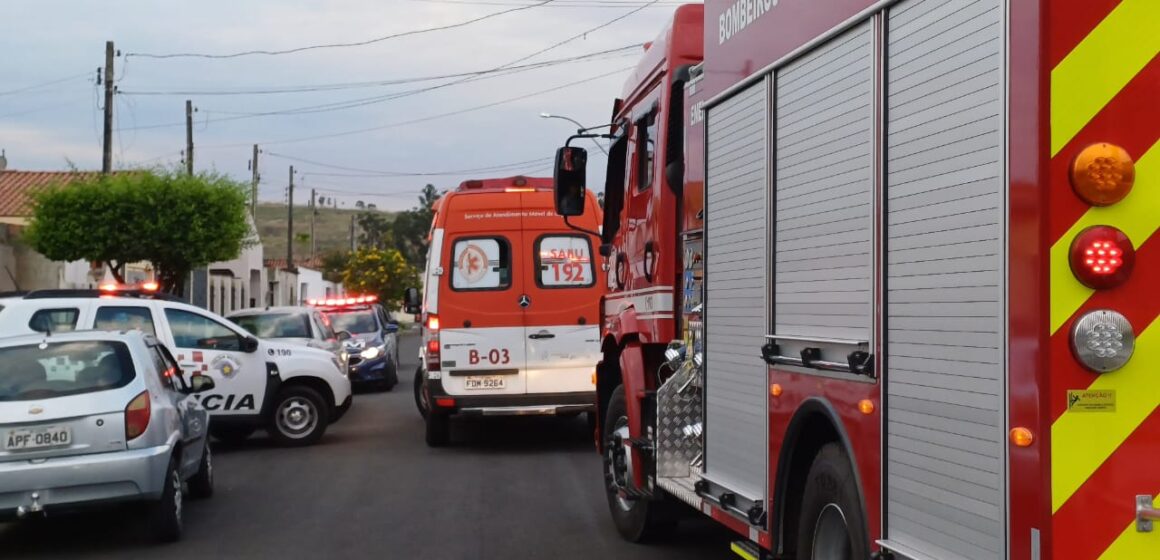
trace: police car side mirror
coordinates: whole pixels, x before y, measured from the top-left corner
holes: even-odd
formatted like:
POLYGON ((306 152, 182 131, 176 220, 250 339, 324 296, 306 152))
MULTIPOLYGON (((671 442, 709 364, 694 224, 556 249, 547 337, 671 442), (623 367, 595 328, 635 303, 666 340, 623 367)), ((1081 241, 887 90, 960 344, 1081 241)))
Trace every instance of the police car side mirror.
POLYGON ((248 336, 241 337, 241 342, 240 346, 242 351, 248 353, 252 353, 257 351, 259 346, 259 342, 256 338, 248 336))
POLYGON ((585 198, 587 153, 585 149, 577 147, 565 146, 557 150, 555 161, 554 176, 555 210, 558 215, 565 216, 578 216, 584 214, 585 198))
POLYGON ((203 393, 211 390, 215 388, 215 384, 212 378, 202 375, 191 377, 188 393, 192 394, 203 393))
POLYGON ((384 327, 384 333, 390 334, 397 333, 399 329, 399 326, 397 322, 387 323, 384 327))

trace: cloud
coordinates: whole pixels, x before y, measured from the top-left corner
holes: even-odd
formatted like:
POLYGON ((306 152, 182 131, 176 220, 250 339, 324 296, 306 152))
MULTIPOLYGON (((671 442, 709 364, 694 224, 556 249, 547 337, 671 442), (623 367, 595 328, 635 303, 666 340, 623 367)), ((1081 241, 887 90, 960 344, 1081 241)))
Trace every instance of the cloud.
MULTIPOLYGON (((347 0, 203 0, 197 3, 144 0, 57 0, 9 6, 7 20, 25 22, 0 36, 0 49, 20 55, 0 59, 0 72, 13 88, 93 70, 103 62, 104 40, 114 39, 122 53, 225 52, 255 49, 284 49, 309 44, 358 41, 407 30, 452 24, 510 7, 413 1, 347 0)), ((505 64, 628 12, 631 8, 544 8, 503 15, 463 28, 395 39, 364 47, 316 50, 277 57, 257 56, 226 60, 118 58, 118 84, 116 158, 118 164, 175 162, 184 146, 184 96, 136 96, 132 91, 194 89, 200 90, 386 80, 477 70, 505 64)), ((539 119, 543 110, 595 124, 606 121, 624 80, 623 75, 448 118, 364 133, 268 147, 263 150, 354 168, 421 171, 467 169, 550 156, 575 127, 565 121, 539 119)), ((633 64, 635 56, 571 64, 448 87, 422 94, 340 111, 227 120, 245 113, 264 112, 364 98, 426 85, 414 84, 368 89, 257 96, 194 96, 198 110, 194 132, 196 167, 218 169, 248 182, 251 144, 380 126, 485 104, 549 88, 633 64)), ((22 168, 63 169, 68 159, 82 167, 99 168, 99 116, 93 84, 82 79, 0 99, 0 147, 7 149, 11 163, 22 168), (9 113, 47 106, 59 99, 73 105, 6 117, 9 113)), ((417 191, 429 181, 447 189, 470 177, 308 177, 327 169, 303 164, 295 166, 311 181, 331 191, 382 192, 380 207, 409 208, 417 191)), ((648 9, 531 60, 535 61, 580 54, 653 39, 671 15, 671 8, 648 9)), ((263 197, 278 199, 286 182, 288 161, 262 156, 263 197)), ((593 148, 590 177, 601 178, 602 155, 593 148)))

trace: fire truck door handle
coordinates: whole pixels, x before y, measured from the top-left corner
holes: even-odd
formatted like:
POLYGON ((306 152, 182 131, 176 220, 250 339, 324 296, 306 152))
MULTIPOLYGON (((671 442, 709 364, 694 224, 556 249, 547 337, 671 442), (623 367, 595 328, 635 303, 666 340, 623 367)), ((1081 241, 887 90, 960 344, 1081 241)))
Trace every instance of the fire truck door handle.
POLYGON ((650 283, 654 281, 654 276, 653 269, 656 265, 656 250, 654 241, 649 241, 645 244, 644 253, 644 261, 643 265, 645 278, 650 283))
POLYGON ((529 335, 529 339, 537 340, 546 339, 551 339, 555 337, 555 334, 542 332, 541 333, 537 333, 529 335))
POLYGON ((1153 520, 1160 520, 1160 510, 1153 507, 1153 499, 1152 495, 1136 495, 1136 527, 1138 532, 1152 532, 1153 528, 1153 520))

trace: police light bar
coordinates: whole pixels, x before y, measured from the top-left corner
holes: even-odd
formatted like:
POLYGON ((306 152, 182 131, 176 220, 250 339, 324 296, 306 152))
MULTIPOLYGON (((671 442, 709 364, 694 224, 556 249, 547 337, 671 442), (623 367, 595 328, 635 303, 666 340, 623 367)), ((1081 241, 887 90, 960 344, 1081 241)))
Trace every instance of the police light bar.
POLYGON ((110 294, 122 292, 133 292, 154 293, 159 291, 160 287, 159 283, 152 281, 147 281, 134 286, 121 284, 114 282, 110 282, 98 285, 98 289, 102 292, 110 293, 110 294))
POLYGON ((378 297, 374 295, 360 296, 342 297, 319 299, 308 299, 307 304, 311 306, 318 306, 333 307, 349 305, 363 305, 378 302, 378 297))

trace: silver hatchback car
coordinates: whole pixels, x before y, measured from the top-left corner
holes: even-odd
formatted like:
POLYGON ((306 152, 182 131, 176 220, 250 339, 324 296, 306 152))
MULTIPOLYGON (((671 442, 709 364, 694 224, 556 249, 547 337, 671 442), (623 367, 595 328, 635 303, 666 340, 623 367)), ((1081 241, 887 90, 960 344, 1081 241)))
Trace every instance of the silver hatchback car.
POLYGON ((181 538, 185 491, 197 499, 213 494, 213 466, 207 435, 209 416, 193 395, 214 387, 210 377, 185 378, 169 351, 153 337, 136 331, 115 333, 91 331, 0 339, 0 518, 23 518, 113 502, 148 501, 147 521, 153 537, 167 542, 181 538))

